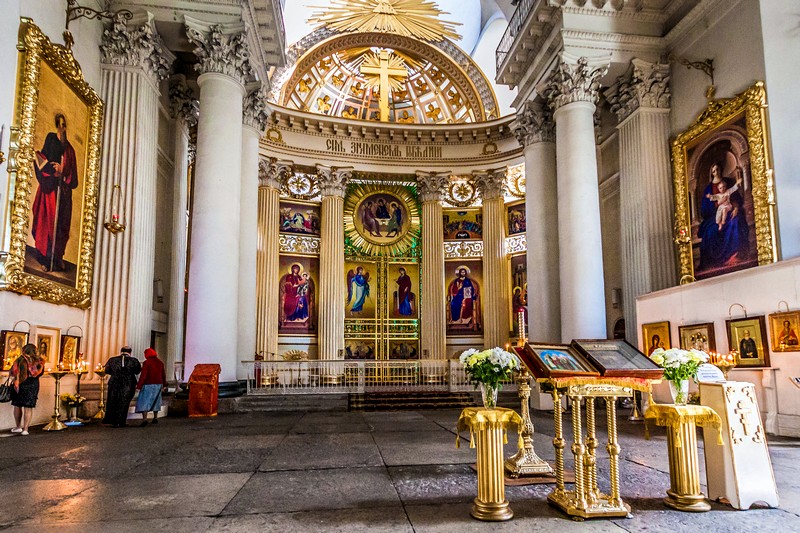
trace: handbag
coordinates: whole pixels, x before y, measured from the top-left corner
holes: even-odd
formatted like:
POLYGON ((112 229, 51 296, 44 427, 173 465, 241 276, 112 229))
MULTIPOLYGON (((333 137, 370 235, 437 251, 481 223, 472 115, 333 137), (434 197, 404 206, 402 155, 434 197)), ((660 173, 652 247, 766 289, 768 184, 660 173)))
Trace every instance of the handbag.
POLYGON ((6 403, 11 401, 11 396, 12 378, 9 374, 9 376, 3 384, 0 384, 0 403, 6 403))

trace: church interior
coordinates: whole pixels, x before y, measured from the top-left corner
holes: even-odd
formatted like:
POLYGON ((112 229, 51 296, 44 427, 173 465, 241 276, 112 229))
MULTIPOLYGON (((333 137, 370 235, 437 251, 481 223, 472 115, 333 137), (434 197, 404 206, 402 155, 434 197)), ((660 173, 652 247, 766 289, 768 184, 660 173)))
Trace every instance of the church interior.
MULTIPOLYGON (((3 377, 0 418, 0 477, 23 488, 0 505, 0 527, 22 530, 63 527, 84 531, 198 530, 449 531, 509 520, 522 529, 747 531, 768 526, 800 529, 800 486, 795 476, 800 425, 800 233, 800 151, 800 107, 794 86, 800 77, 800 4, 793 0, 4 0, 0 31, 0 62, 9 68, 0 81, 0 344, 3 377), (164 369, 153 413, 166 416, 157 428, 116 432, 100 424, 122 379, 110 362, 126 346, 121 363, 154 350, 164 369), (38 380, 32 406, 18 404, 26 380, 38 380), (117 517, 103 509, 116 501, 145 517, 117 517)), ((143 373, 135 407, 126 396, 121 425, 139 425, 143 373)))

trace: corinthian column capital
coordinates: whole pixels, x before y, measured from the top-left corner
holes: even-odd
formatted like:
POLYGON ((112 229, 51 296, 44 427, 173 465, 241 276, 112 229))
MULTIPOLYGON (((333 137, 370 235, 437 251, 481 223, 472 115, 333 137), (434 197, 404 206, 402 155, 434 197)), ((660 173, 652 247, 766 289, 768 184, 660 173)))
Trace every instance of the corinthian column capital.
POLYGON ((243 104, 243 124, 251 127, 257 130, 261 136, 265 130, 269 117, 271 111, 267 104, 267 96, 263 89, 259 89, 249 93, 245 98, 243 104))
POLYGON ((477 187, 481 194, 484 200, 489 200, 503 197, 506 190, 506 178, 507 168, 482 171, 474 171, 473 174, 477 187))
POLYGON ((606 74, 611 58, 596 58, 590 59, 586 57, 575 58, 562 52, 557 66, 551 74, 545 91, 545 95, 549 101, 550 108, 554 111, 563 106, 574 102, 583 101, 596 104, 600 85, 600 79, 606 74))
POLYGON ((280 189, 282 183, 292 171, 293 165, 292 161, 281 161, 271 157, 269 160, 259 159, 259 187, 267 187, 276 189, 280 189))
POLYGON ((333 196, 344 197, 348 182, 352 174, 353 167, 330 167, 323 165, 317 165, 317 178, 322 196, 333 196))
POLYGON ((552 117, 552 112, 548 109, 540 106, 533 102, 527 101, 520 109, 517 113, 515 121, 511 123, 511 128, 520 145, 524 147, 533 144, 544 142, 555 142, 555 124, 552 117))
POLYGON ((169 95, 170 109, 172 117, 176 119, 182 119, 188 128, 196 127, 199 111, 199 102, 194 96, 191 88, 187 85, 185 76, 181 75, 175 75, 169 79, 169 95))
POLYGON ((213 24, 209 25, 186 16, 186 34, 189 40, 194 46, 194 52, 198 60, 194 68, 201 74, 210 73, 218 73, 226 75, 234 79, 243 85, 253 77, 253 69, 250 62, 250 54, 247 43, 246 33, 243 24, 224 25, 220 24, 213 24))
POLYGON ((101 62, 105 64, 130 67, 141 67, 156 83, 166 78, 170 71, 174 57, 169 51, 155 28, 153 22, 149 20, 143 24, 129 27, 125 20, 115 19, 113 25, 104 31, 100 47, 101 53, 101 62))
POLYGON ((417 181, 417 186, 420 196, 421 202, 436 201, 441 201, 449 182, 449 173, 416 171, 417 181))
POLYGON ((669 64, 652 63, 638 59, 633 59, 628 74, 619 77, 616 86, 609 90, 606 94, 611 105, 611 111, 615 113, 621 123, 635 111, 640 108, 668 109, 670 105, 670 68, 669 64))

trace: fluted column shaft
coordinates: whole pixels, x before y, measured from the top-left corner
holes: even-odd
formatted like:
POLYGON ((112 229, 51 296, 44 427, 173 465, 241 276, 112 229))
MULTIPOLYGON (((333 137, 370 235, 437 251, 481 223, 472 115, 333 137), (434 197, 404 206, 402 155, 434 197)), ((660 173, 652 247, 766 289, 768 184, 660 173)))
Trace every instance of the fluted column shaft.
POLYGON ((423 357, 434 359, 446 359, 446 316, 445 299, 441 296, 445 286, 444 240, 443 217, 442 206, 438 195, 429 195, 422 198, 422 249, 420 314, 421 336, 421 346, 423 357))
POLYGON ((337 195, 326 195, 322 197, 321 210, 320 273, 318 339, 319 359, 331 360, 339 358, 339 350, 344 350, 344 304, 345 300, 344 261, 343 207, 344 197, 337 195))
POLYGON ((259 131, 249 125, 244 125, 242 133, 242 154, 239 250, 239 267, 238 282, 239 286, 238 319, 238 331, 239 353, 243 359, 251 359, 256 352, 257 340, 257 274, 258 214, 259 164, 259 131))
POLYGON ((258 192, 258 236, 257 259, 257 323, 256 351, 268 354, 276 354, 278 349, 278 319, 279 295, 274 283, 279 279, 279 203, 280 193, 275 180, 267 180, 262 177, 258 192))
POLYGON ((186 336, 186 372, 189 376, 197 363, 219 363, 222 368, 220 382, 229 382, 237 379, 240 355, 236 336, 238 332, 238 299, 239 247, 242 153, 242 118, 244 87, 238 80, 225 74, 207 72, 199 76, 200 100, 193 208, 186 336))
POLYGON ((98 232, 95 256, 95 278, 93 286, 93 304, 88 313, 85 350, 93 363, 104 361, 126 343, 132 346, 134 354, 141 354, 150 342, 153 290, 156 206, 158 103, 159 94, 155 80, 140 67, 101 64, 101 96, 106 103, 102 161, 103 177, 99 197, 98 221, 106 221, 113 214, 121 215, 127 226, 125 231, 115 235, 101 228, 98 232))
POLYGON ((484 347, 489 348, 505 345, 509 338, 509 317, 508 260, 505 253, 505 234, 504 230, 505 220, 504 200, 501 196, 484 197, 483 204, 483 270, 484 278, 483 293, 480 297, 482 301, 484 334, 484 347))

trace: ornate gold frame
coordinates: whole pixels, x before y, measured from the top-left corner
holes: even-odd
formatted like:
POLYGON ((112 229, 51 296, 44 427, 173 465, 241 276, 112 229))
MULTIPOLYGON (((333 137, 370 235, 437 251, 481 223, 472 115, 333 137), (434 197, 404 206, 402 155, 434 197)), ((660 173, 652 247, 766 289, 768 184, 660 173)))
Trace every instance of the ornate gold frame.
POLYGON ((376 183, 359 183, 353 185, 348 189, 344 204, 344 230, 345 238, 357 249, 368 256, 385 255, 392 256, 409 255, 415 240, 419 239, 421 229, 419 204, 408 186, 398 185, 384 185, 376 183), (366 197, 379 193, 383 193, 395 196, 400 200, 408 211, 409 223, 406 229, 398 239, 391 243, 381 244, 361 234, 356 228, 355 220, 359 206, 366 197))
POLYGON ((30 19, 22 17, 19 32, 19 56, 15 124, 12 130, 9 169, 11 175, 9 191, 10 207, 5 223, 3 246, 9 251, 6 257, 0 257, 0 290, 10 290, 53 303, 85 308, 90 307, 98 197, 103 103, 97 94, 85 81, 79 65, 68 48, 51 42, 30 19), (80 242, 80 250, 75 287, 64 285, 24 272, 26 241, 29 228, 30 192, 35 180, 33 169, 35 155, 34 138, 39 91, 40 68, 43 61, 48 64, 88 107, 89 118, 84 193, 80 242))
POLYGON ((672 143, 672 154, 675 207, 674 240, 678 247, 680 284, 695 281, 694 262, 692 247, 691 213, 689 204, 688 151, 701 137, 725 124, 744 112, 746 121, 747 139, 750 151, 750 162, 758 264, 762 265, 778 261, 778 252, 776 242, 774 184, 769 152, 766 113, 766 93, 763 82, 758 82, 741 94, 729 99, 713 100, 688 129, 679 135, 672 143))

